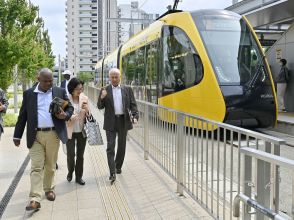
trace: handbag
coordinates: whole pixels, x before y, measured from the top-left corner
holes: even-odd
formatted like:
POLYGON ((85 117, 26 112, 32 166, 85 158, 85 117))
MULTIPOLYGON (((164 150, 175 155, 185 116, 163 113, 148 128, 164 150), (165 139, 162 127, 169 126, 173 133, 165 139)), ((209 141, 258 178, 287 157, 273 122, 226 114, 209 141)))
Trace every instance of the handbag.
POLYGON ((68 101, 62 99, 58 97, 55 97, 50 104, 49 111, 52 114, 59 114, 61 110, 60 109, 60 108, 64 110, 68 105, 68 101))
POLYGON ((98 122, 96 121, 92 115, 91 115, 87 117, 86 118, 85 125, 84 127, 86 134, 88 142, 90 146, 95 145, 102 145, 104 144, 103 141, 99 126, 98 122))

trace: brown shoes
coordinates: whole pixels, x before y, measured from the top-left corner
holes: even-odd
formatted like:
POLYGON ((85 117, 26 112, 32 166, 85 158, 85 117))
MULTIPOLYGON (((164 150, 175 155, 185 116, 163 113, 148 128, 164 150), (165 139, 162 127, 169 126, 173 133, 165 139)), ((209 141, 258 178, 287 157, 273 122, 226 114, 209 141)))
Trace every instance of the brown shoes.
POLYGON ((54 192, 52 191, 47 191, 49 192, 45 192, 46 198, 50 201, 54 201, 56 196, 54 192))
POLYGON ((31 202, 26 206, 26 211, 31 211, 36 210, 41 208, 41 207, 40 203, 32 200, 33 201, 29 201, 31 202))

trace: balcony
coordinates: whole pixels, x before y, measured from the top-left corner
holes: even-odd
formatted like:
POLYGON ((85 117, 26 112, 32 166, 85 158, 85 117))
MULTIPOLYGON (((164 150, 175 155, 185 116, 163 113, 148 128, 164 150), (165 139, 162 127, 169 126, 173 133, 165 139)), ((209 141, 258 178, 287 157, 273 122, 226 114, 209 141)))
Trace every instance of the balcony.
POLYGON ((79 14, 79 16, 77 17, 82 18, 91 18, 93 16, 90 14, 79 14))

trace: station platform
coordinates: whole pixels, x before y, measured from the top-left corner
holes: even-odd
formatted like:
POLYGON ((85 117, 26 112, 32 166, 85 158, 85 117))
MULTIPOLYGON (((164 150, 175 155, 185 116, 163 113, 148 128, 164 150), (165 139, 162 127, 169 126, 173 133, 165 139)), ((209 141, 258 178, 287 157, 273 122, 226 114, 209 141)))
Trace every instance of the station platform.
POLYGON ((272 129, 278 132, 294 136, 294 112, 279 112, 278 115, 278 122, 276 127, 272 129))
MULTIPOLYGON (((176 192, 176 184, 156 163, 151 160, 144 160, 143 154, 143 150, 130 140, 127 141, 127 150, 124 164, 121 175, 117 175, 117 180, 114 185, 110 185, 108 178, 109 174, 106 155, 106 143, 105 132, 101 129, 104 140, 104 146, 86 146, 84 165, 84 174, 83 178, 86 182, 86 185, 80 186, 73 181, 69 183, 66 179, 67 171, 66 158, 61 145, 58 160, 59 168, 56 175, 56 201, 50 202, 44 197, 41 203, 41 209, 36 212, 26 212, 25 207, 28 202, 28 197, 30 186, 29 171, 30 173, 30 162, 26 167, 22 176, 17 184, 10 200, 2 215, 2 220, 31 219, 53 220, 76 219, 184 219, 213 219, 205 210, 205 209, 186 194, 179 196, 176 192)), ((28 151, 23 141, 21 149, 14 147, 12 142, 13 128, 6 128, 5 133, 0 142, 0 197, 2 204, 4 195, 7 191, 11 182, 15 179, 15 175, 23 163, 27 155, 28 151)), ((102 128, 103 116, 96 108, 92 108, 93 114, 102 128)))

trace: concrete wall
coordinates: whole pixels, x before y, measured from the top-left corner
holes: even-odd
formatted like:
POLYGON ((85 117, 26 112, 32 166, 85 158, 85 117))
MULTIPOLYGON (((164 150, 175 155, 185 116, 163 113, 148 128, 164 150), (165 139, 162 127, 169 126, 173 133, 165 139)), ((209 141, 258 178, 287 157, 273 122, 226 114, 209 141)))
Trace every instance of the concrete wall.
POLYGON ((267 53, 266 55, 270 65, 274 77, 276 77, 279 72, 280 68, 277 57, 278 58, 279 57, 286 59, 288 61, 287 66, 290 71, 290 81, 287 87, 285 99, 286 110, 289 111, 293 111, 294 113, 294 23, 293 23, 285 34, 282 35, 282 36, 273 46, 267 53))

